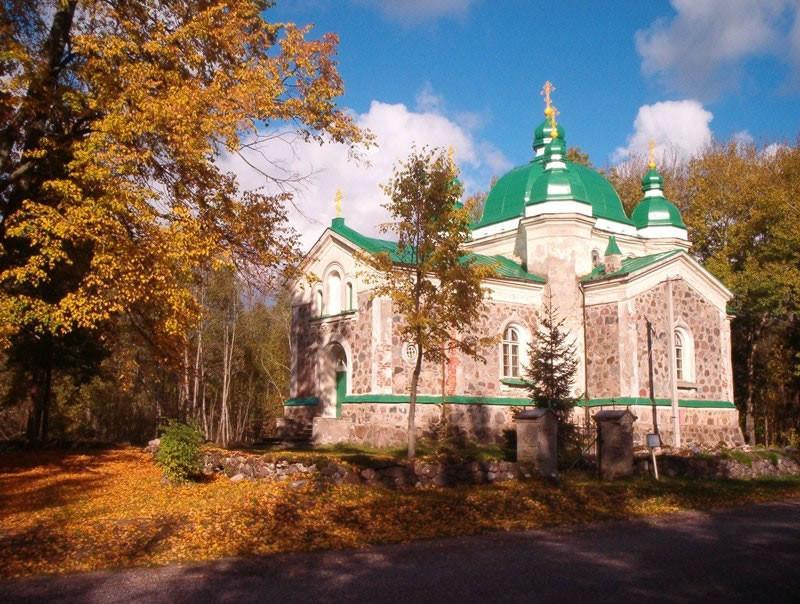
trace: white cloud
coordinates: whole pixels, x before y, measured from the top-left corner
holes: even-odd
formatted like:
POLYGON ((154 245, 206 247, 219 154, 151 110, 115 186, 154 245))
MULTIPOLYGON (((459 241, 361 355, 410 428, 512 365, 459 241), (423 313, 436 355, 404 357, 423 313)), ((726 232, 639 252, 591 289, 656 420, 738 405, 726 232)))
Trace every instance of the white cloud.
POLYGON ((795 71, 800 67, 800 20, 797 0, 670 0, 676 14, 673 18, 659 18, 647 28, 636 32, 635 38, 637 50, 642 58, 642 69, 645 74, 659 76, 670 87, 704 99, 712 98, 724 90, 737 87, 740 81, 743 61, 748 57, 769 54, 793 64, 795 71), (787 30, 793 12, 796 18, 792 34, 787 30), (793 45, 796 50, 793 60, 787 55, 793 45))
MULTIPOLYGON (((279 139, 270 141, 260 149, 263 155, 250 152, 247 157, 253 163, 263 167, 269 157, 269 169, 273 174, 277 169, 285 175, 311 175, 294 185, 294 208, 290 212, 290 221, 301 232, 303 245, 308 249, 334 217, 334 196, 337 188, 343 191, 343 211, 347 224, 366 234, 378 235, 378 224, 386 221, 388 216, 382 205, 387 200, 378 186, 388 181, 396 162, 407 157, 412 146, 454 147, 455 159, 462 171, 462 181, 468 191, 485 188, 491 176, 507 170, 511 165, 500 151, 487 142, 477 138, 473 131, 434 109, 440 109, 444 103, 425 104, 429 110, 413 111, 402 104, 391 104, 374 100, 366 113, 355 115, 357 124, 375 133, 377 145, 365 153, 368 164, 351 161, 346 146, 337 144, 321 145, 294 139, 291 144, 279 139)), ((244 189, 253 189, 267 185, 263 176, 237 157, 225 157, 220 164, 238 175, 244 189)))
POLYGON ((640 107, 633 125, 633 132, 628 138, 626 146, 617 148, 614 152, 612 158, 615 163, 623 162, 638 155, 646 154, 650 140, 654 141, 656 158, 661 160, 666 154, 675 155, 680 160, 688 159, 700 151, 712 141, 712 135, 709 125, 714 115, 708 111, 697 100, 683 100, 681 101, 666 101, 640 107))
POLYGON ((732 136, 732 140, 738 145, 742 145, 746 146, 754 144, 754 138, 750 132, 746 129, 739 131, 735 132, 732 136))
POLYGON ((454 17, 463 18, 476 0, 357 0, 362 4, 373 7, 381 11, 387 18, 405 23, 416 23, 446 17, 454 17))

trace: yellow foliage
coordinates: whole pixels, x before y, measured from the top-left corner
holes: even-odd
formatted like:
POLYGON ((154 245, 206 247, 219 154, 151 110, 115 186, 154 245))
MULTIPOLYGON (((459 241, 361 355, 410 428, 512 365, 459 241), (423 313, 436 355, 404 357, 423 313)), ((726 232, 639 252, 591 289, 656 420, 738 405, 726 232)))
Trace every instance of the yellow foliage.
POLYGON ((535 481, 511 482, 490 486, 395 491, 361 485, 333 485, 310 480, 300 485, 287 481, 245 481, 233 483, 223 476, 211 477, 207 482, 174 486, 164 483, 150 456, 137 449, 123 448, 88 454, 48 451, 0 454, 0 576, 8 578, 45 573, 75 572, 126 566, 160 564, 321 549, 363 547, 370 544, 479 533, 489 530, 518 530, 661 513, 800 495, 799 482, 713 482, 665 480, 658 484, 649 480, 603 483, 584 477, 567 477, 560 487, 535 481))
MULTIPOLYGON (((268 4, 260 0, 183 0, 147 4, 85 0, 62 2, 44 26, 54 33, 59 17, 67 24, 71 45, 54 46, 55 56, 25 38, 24 30, 9 36, 9 59, 17 62, 0 84, 0 112, 8 118, 9 146, 2 149, 0 171, 11 176, 0 191, 0 326, 0 346, 21 329, 62 334, 79 327, 94 328, 127 312, 158 316, 156 337, 175 338, 184 333, 198 313, 189 289, 198 271, 221 257, 241 268, 281 268, 297 256, 296 235, 286 224, 285 195, 240 191, 234 175, 222 172, 214 160, 221 153, 235 153, 273 124, 286 124, 307 138, 355 145, 371 141, 334 102, 344 89, 334 59, 337 37, 329 33, 311 41, 309 27, 266 22, 261 14, 268 4), (47 67, 63 60, 60 74, 47 67)), ((19 21, 39 18, 21 2, 19 21)))

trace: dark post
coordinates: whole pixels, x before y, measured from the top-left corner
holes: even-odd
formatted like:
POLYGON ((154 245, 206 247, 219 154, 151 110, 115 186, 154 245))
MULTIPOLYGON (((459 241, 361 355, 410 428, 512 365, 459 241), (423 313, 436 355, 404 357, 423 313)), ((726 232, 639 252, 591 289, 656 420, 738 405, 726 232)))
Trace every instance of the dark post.
POLYGON ((652 339, 653 327, 648 318, 646 319, 648 358, 649 388, 649 392, 650 396, 652 413, 653 432, 659 435, 657 416, 657 411, 654 393, 653 355, 652 346, 652 339))

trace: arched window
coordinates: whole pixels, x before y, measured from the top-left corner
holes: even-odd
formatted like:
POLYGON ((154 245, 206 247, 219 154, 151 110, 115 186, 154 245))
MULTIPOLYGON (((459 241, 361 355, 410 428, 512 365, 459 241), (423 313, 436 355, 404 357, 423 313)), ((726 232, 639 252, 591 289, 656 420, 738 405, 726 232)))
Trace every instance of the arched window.
POLYGON ((334 271, 328 275, 327 282, 327 315, 335 315, 341 313, 342 309, 341 277, 339 273, 334 271))
POLYGON ((317 292, 317 311, 319 315, 325 314, 324 313, 323 293, 322 289, 318 289, 317 292))
POLYGON ((694 380, 694 352, 692 339, 688 331, 679 327, 674 331, 674 350, 676 373, 676 377, 677 381, 690 382, 694 380))
POLYGON ((354 310, 355 308, 354 291, 353 284, 349 281, 346 285, 346 298, 347 310, 354 310))
POLYGON ((514 326, 508 326, 504 331, 502 343, 502 377, 507 378, 516 378, 520 377, 520 332, 518 328, 514 326))
POLYGON ((601 262, 600 251, 596 248, 591 250, 592 265, 593 267, 597 267, 601 262))

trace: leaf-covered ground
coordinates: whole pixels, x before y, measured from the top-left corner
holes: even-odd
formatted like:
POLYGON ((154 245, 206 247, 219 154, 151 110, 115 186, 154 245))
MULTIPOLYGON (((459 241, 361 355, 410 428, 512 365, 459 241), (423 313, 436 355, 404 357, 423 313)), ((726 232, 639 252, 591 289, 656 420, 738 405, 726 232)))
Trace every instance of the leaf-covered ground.
POLYGON ((691 481, 638 479, 604 484, 582 475, 567 476, 559 486, 532 481, 513 482, 492 486, 396 491, 361 486, 259 481, 233 483, 223 476, 200 483, 175 486, 164 484, 150 456, 133 447, 86 453, 55 451, 0 453, 0 577, 95 570, 105 568, 202 560, 233 556, 256 556, 288 551, 351 547, 496 530, 516 530, 630 517, 800 496, 800 479, 752 481, 691 481))

